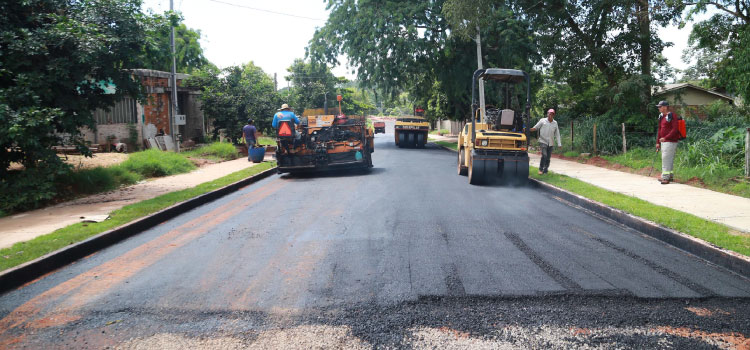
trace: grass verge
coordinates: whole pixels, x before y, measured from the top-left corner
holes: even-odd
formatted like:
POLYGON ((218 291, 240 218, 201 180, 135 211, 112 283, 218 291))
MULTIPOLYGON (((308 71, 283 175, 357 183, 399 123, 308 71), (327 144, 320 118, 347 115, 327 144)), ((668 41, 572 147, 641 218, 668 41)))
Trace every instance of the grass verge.
POLYGON ((112 212, 109 219, 99 223, 77 223, 57 230, 49 234, 37 237, 30 241, 17 243, 8 248, 0 249, 0 271, 19 265, 74 243, 82 241, 92 236, 120 226, 178 203, 217 189, 269 169, 275 166, 276 162, 264 162, 249 168, 244 169, 215 180, 201 184, 193 188, 168 193, 154 198, 129 205, 112 212))
POLYGON ((231 160, 239 158, 239 153, 236 147, 232 143, 224 142, 215 142, 190 151, 182 152, 182 155, 193 157, 198 157, 206 159, 219 160, 231 160))
POLYGON ((451 149, 456 151, 458 150, 456 142, 442 141, 434 141, 434 143, 451 149))
POLYGON ((170 152, 166 152, 154 149, 143 151, 130 154, 127 160, 119 165, 124 168, 145 177, 156 177, 165 176, 187 172, 196 168, 194 164, 184 156, 178 153, 170 152))
POLYGON ((750 237, 731 234, 729 227, 673 209, 652 204, 646 201, 633 197, 605 190, 579 180, 563 175, 552 173, 538 176, 536 167, 530 167, 530 177, 558 187, 618 209, 684 233, 746 256, 750 256, 750 237))

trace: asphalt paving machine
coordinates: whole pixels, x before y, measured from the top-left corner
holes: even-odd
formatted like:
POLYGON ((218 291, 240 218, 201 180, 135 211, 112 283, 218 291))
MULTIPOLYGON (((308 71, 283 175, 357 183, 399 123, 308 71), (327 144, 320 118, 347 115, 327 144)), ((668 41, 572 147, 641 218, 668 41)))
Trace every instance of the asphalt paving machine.
POLYGON ((373 167, 371 154, 374 150, 373 130, 366 125, 366 118, 362 116, 328 115, 308 115, 304 112, 296 131, 292 122, 286 121, 280 123, 277 132, 277 144, 276 157, 279 173, 291 173, 353 168, 369 168, 373 167))
POLYGON ((430 123, 424 118, 424 111, 421 107, 416 107, 413 116, 410 116, 397 118, 394 126, 395 140, 395 144, 400 148, 408 147, 415 148, 424 148, 427 141, 430 123))
POLYGON ((459 149, 457 167, 459 175, 468 175, 470 184, 478 185, 499 182, 505 184, 525 184, 528 178, 529 170, 528 142, 529 138, 527 127, 530 116, 530 79, 528 74, 520 70, 495 68, 475 70, 472 80, 472 114, 471 123, 466 124, 459 136, 458 143, 459 149), (480 79, 487 83, 492 83, 490 89, 495 96, 487 96, 489 102, 497 101, 497 105, 487 104, 484 111, 484 120, 481 120, 482 112, 477 99, 477 86, 480 79), (524 108, 520 106, 519 95, 522 99, 524 90, 526 95, 524 108))

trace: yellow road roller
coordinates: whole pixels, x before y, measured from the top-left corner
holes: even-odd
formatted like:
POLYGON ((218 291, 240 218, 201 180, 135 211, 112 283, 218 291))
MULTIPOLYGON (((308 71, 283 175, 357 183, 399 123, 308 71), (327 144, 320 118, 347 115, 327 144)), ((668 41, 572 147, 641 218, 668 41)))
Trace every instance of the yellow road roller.
POLYGON ((496 183, 505 184, 526 184, 529 175, 528 136, 527 126, 530 116, 530 79, 528 74, 520 70, 496 68, 476 69, 472 79, 472 114, 471 123, 466 124, 459 136, 458 143, 459 148, 457 165, 458 175, 468 175, 469 183, 475 185, 496 183), (488 103, 493 102, 497 104, 479 105, 477 97, 477 86, 480 79, 488 86, 485 90, 488 103), (520 105, 523 101, 524 90, 525 92, 525 107, 520 105))
POLYGON ((430 123, 424 118, 424 111, 421 107, 416 107, 413 116, 401 117, 396 120, 394 127, 395 144, 400 148, 424 148, 427 142, 430 123))

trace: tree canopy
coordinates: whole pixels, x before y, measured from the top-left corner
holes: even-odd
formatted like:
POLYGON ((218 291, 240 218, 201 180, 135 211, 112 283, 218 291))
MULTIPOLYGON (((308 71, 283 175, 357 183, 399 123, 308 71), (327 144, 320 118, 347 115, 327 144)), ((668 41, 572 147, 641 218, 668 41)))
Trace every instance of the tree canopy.
POLYGON ((250 118, 254 119, 256 127, 260 130, 270 130, 273 115, 280 104, 280 98, 275 90, 272 78, 261 69, 251 62, 241 66, 233 66, 221 70, 210 66, 196 73, 186 84, 193 86, 200 87, 203 92, 201 96, 203 110, 207 118, 212 120, 215 136, 223 129, 226 135, 236 144, 240 141, 242 133, 242 127, 250 118))
POLYGON ((176 68, 177 72, 190 74, 203 67, 212 64, 203 56, 203 50, 200 44, 201 32, 187 27, 182 21, 182 17, 177 13, 167 12, 163 14, 151 14, 147 15, 148 29, 144 49, 140 57, 142 68, 164 71, 171 71, 171 27, 175 27, 176 68))

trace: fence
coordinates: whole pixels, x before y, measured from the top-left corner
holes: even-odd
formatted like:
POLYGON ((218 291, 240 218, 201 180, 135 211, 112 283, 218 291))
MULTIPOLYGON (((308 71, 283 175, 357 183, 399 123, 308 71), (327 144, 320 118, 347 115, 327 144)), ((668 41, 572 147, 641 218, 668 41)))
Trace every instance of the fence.
MULTIPOLYGON (((637 124, 629 123, 619 123, 612 119, 603 117, 595 118, 590 117, 571 120, 564 117, 557 120, 563 137, 563 143, 572 150, 597 154, 616 154, 625 153, 634 148, 654 148, 656 143, 656 133, 657 127, 656 120, 646 123, 637 124)), ((750 130, 747 126, 748 122, 745 118, 727 118, 709 122, 704 122, 692 120, 686 120, 688 133, 682 147, 692 155, 696 163, 700 164, 711 162, 700 158, 715 158, 735 169, 743 169, 745 177, 750 177, 750 130)))
POLYGON ((117 101, 115 105, 108 110, 106 109, 98 109, 93 112, 97 125, 114 124, 126 124, 131 123, 135 124, 138 122, 137 115, 136 100, 132 98, 125 96, 121 100, 117 101))

